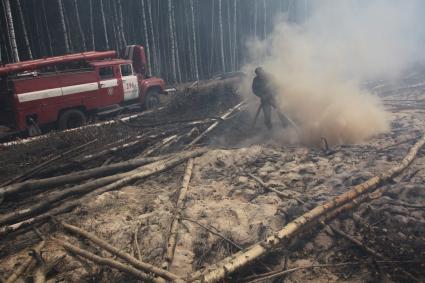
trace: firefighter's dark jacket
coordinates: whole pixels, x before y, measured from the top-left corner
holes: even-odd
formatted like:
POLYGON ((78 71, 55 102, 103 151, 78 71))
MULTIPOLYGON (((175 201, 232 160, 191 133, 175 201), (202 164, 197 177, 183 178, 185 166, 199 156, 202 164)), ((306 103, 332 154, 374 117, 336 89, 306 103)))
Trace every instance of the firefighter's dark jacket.
POLYGON ((272 88, 269 78, 265 75, 258 76, 258 74, 254 79, 252 85, 252 90, 255 95, 261 98, 265 99, 273 96, 274 92, 272 88))

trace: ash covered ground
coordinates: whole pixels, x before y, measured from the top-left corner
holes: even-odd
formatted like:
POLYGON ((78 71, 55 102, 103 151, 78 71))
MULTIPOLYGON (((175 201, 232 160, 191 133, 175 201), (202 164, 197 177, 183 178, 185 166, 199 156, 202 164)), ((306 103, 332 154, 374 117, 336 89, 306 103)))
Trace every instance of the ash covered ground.
MULTIPOLYGON (((201 142, 210 150, 195 160, 174 257, 169 270, 183 278, 269 236, 303 213, 358 184, 396 165, 425 130, 425 88, 416 77, 406 81, 369 85, 381 98, 392 119, 390 130, 363 143, 332 146, 325 150, 320 146, 312 147, 284 143, 281 138, 286 134, 278 127, 271 133, 263 130, 261 116, 256 128, 252 129, 252 116, 244 111, 226 121, 201 142), (256 176, 270 187, 294 197, 286 198, 262 188, 249 174, 256 176)), ((326 267, 301 269, 263 282, 409 282, 425 280, 425 189, 425 157, 423 149, 413 163, 403 174, 385 184, 384 194, 361 205, 352 212, 339 217, 330 224, 357 239, 382 256, 376 257, 326 227, 320 226, 311 228, 301 236, 227 278, 227 282, 244 282, 255 281, 257 275, 275 270, 316 265, 330 265, 326 267)), ((179 94, 165 109, 131 122, 92 128, 69 135, 61 133, 52 134, 50 138, 5 148, 0 152, 2 181, 6 181, 24 171, 68 149, 96 139, 79 156, 102 150, 121 139, 132 140, 139 135, 156 136, 135 147, 117 154, 112 153, 83 165, 77 163, 78 157, 62 160, 53 167, 37 172, 37 178, 87 169, 133 158, 152 148, 164 137, 193 129, 185 125, 185 121, 215 118, 239 101, 232 88, 220 87, 206 93, 179 94)), ((185 169, 185 163, 170 170, 120 189, 98 195, 69 212, 58 215, 58 218, 95 234, 121 250, 137 256, 139 247, 142 260, 158 266, 162 266, 171 222, 175 217, 175 206, 185 169)), ((41 255, 48 262, 67 254, 48 275, 52 282, 134 282, 138 280, 128 275, 69 254, 58 244, 48 240, 41 255)), ((40 240, 36 232, 30 228, 3 237, 0 242, 0 276, 6 279, 28 256, 28 251, 40 240)), ((50 221, 36 226, 42 235, 64 239, 98 255, 111 257, 108 253, 84 240, 70 236, 50 221)), ((67 185, 34 195, 24 193, 13 199, 5 200, 0 207, 1 215, 23 208, 71 185, 67 185)), ((171 146, 157 149, 153 155, 172 153, 176 149, 171 146)), ((207 123, 197 127, 200 132, 207 128, 207 123)))

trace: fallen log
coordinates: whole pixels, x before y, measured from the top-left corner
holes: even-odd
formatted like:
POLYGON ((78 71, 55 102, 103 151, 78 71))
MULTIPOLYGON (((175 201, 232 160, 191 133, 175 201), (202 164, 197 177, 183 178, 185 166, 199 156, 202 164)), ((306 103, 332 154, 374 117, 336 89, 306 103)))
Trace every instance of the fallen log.
POLYGON ((138 156, 140 157, 147 157, 151 155, 160 149, 164 146, 172 142, 178 138, 180 136, 178 135, 172 135, 170 136, 165 138, 159 142, 155 144, 150 148, 146 149, 143 153, 138 156))
POLYGON ((250 283, 262 282, 291 273, 301 270, 305 269, 322 268, 334 267, 349 266, 360 265, 365 263, 351 262, 347 262, 347 263, 325 264, 308 265, 308 266, 295 267, 290 269, 286 269, 278 271, 274 271, 263 274, 250 277, 246 278, 244 278, 244 281, 250 283))
POLYGON ((183 180, 178 199, 177 200, 175 212, 175 216, 172 221, 171 226, 170 233, 168 238, 167 247, 165 258, 165 260, 162 266, 165 269, 169 269, 172 263, 174 256, 175 249, 177 241, 179 223, 180 223, 181 214, 183 210, 190 180, 192 173, 194 161, 193 159, 189 159, 186 168, 183 180))
POLYGON ((163 281, 156 279, 149 275, 141 271, 140 271, 133 267, 115 260, 98 256, 92 253, 77 247, 71 244, 56 238, 51 238, 56 242, 62 246, 67 251, 71 252, 71 255, 77 255, 100 265, 103 265, 111 267, 132 275, 141 280, 149 282, 154 282, 163 283, 163 281))
POLYGON ((59 224, 68 231, 86 238, 112 254, 126 261, 133 266, 145 272, 155 274, 155 275, 171 281, 176 281, 180 280, 178 276, 166 270, 157 267, 148 263, 142 261, 135 258, 129 254, 122 251, 116 248, 110 244, 94 235, 78 227, 72 225, 65 222, 58 221, 59 224))
POLYGON ((149 114, 160 111, 164 109, 164 106, 156 109, 145 111, 141 113, 130 115, 122 118, 114 119, 93 124, 86 125, 76 128, 66 130, 59 132, 51 132, 44 135, 29 138, 0 144, 1 147, 6 148, 12 146, 31 143, 37 141, 46 139, 51 138, 56 135, 67 135, 68 133, 72 134, 72 133, 86 130, 90 128, 97 127, 119 123, 120 120, 125 122, 130 121, 149 114))
POLYGON ((176 139, 175 139, 169 143, 160 148, 162 153, 165 152, 169 152, 173 149, 171 148, 182 148, 183 146, 184 145, 188 143, 192 140, 197 136, 199 135, 199 131, 198 127, 193 127, 190 131, 186 133, 181 135, 176 139))
POLYGON ((140 224, 138 223, 137 222, 135 229, 133 238, 134 242, 134 246, 136 250, 137 259, 141 260, 142 258, 140 248, 138 241, 138 233, 140 224))
MULTIPOLYGON (((32 256, 28 256, 28 258, 24 260, 24 262, 9 276, 5 282, 6 283, 12 283, 18 280, 18 279, 27 269, 27 268, 35 262, 35 260, 32 256)), ((44 246, 45 242, 43 241, 41 241, 41 242, 37 244, 33 250, 39 253, 40 251, 44 246)))
POLYGON ((33 272, 33 283, 42 283, 47 282, 47 277, 50 272, 56 268, 56 266, 66 257, 65 253, 64 255, 54 259, 50 262, 45 262, 43 258, 42 257, 41 253, 37 253, 36 251, 32 251, 32 255, 35 259, 37 263, 33 272))
POLYGON ((121 152, 130 150, 136 147, 148 142, 150 140, 162 137, 166 133, 162 133, 158 135, 151 135, 145 134, 136 136, 135 140, 129 141, 126 139, 122 139, 121 141, 115 142, 105 149, 92 154, 87 154, 82 157, 75 159, 70 162, 51 172, 47 172, 45 175, 51 174, 58 170, 62 171, 70 168, 71 167, 80 166, 87 163, 97 159, 121 152))
POLYGON ((120 122, 130 127, 139 128, 155 128, 157 127, 170 125, 177 124, 185 124, 184 127, 191 126, 197 126, 205 124, 214 122, 217 118, 208 118, 201 120, 198 119, 194 120, 193 119, 187 120, 177 120, 161 122, 153 124, 133 124, 126 122, 120 122))
MULTIPOLYGON (((76 207, 84 201, 80 200, 74 200, 70 201, 68 200, 59 206, 52 209, 45 213, 37 215, 33 217, 17 223, 9 225, 4 226, 0 228, 0 237, 3 237, 11 233, 15 232, 19 230, 24 231, 24 229, 33 225, 40 224, 44 222, 53 216, 70 211, 76 207)), ((86 199, 85 197, 81 199, 86 199)))
POLYGON ((97 139, 96 139, 89 142, 79 146, 57 155, 47 160, 28 170, 21 174, 2 184, 1 183, 1 187, 7 186, 7 185, 15 183, 18 181, 22 181, 29 178, 47 166, 52 164, 52 163, 69 155, 76 152, 93 143, 97 141, 97 139))
POLYGON ((182 152, 167 159, 158 161, 141 167, 129 172, 114 175, 102 178, 65 190, 59 192, 52 195, 48 196, 39 202, 27 208, 15 211, 1 216, 0 219, 0 225, 4 225, 23 220, 27 218, 32 217, 40 212, 48 209, 56 202, 73 195, 77 195, 87 193, 96 188, 101 188, 97 191, 101 193, 117 189, 133 181, 149 177, 150 176, 167 170, 187 160, 187 159, 199 156, 206 152, 206 148, 182 152))
POLYGON ((234 76, 230 76, 233 74, 228 73, 230 74, 222 74, 215 78, 210 80, 198 81, 197 81, 193 83, 185 89, 185 92, 207 93, 215 89, 223 89, 226 87, 235 87, 240 83, 241 79, 241 77, 237 75, 239 74, 234 74, 234 76))
MULTIPOLYGON (((148 135, 144 134, 146 135, 139 135, 135 137, 133 141, 129 141, 125 140, 121 143, 116 144, 113 146, 97 152, 95 153, 86 155, 81 158, 77 160, 74 160, 74 162, 80 164, 84 164, 86 163, 108 155, 124 151, 130 149, 143 143, 147 141, 144 138, 148 135)), ((157 138, 157 136, 151 136, 148 138, 157 138)))
POLYGON ((45 283, 46 281, 47 273, 48 269, 46 263, 42 257, 41 254, 33 250, 31 254, 35 260, 37 265, 36 266, 33 273, 33 282, 36 283, 45 283))
POLYGON ((203 132, 198 136, 191 142, 190 141, 189 146, 192 146, 196 144, 210 132, 220 124, 227 118, 237 111, 239 111, 242 106, 247 102, 244 100, 232 108, 230 109, 220 117, 220 119, 215 122, 203 132))
POLYGON ((54 187, 67 184, 71 184, 93 178, 96 178, 113 174, 122 171, 130 170, 150 163, 158 161, 165 158, 163 155, 159 157, 140 158, 114 164, 73 173, 42 179, 30 180, 0 188, 0 204, 2 199, 10 197, 22 192, 26 192, 38 190, 45 190, 54 187))
POLYGON ((305 204, 305 202, 301 200, 298 196, 295 195, 295 192, 291 194, 287 193, 284 193, 277 190, 268 186, 259 178, 253 175, 253 174, 249 174, 247 175, 253 179, 265 189, 275 193, 279 196, 283 198, 290 199, 294 199, 300 203, 301 204, 305 204))
POLYGON ((219 232, 218 229, 212 226, 211 227, 211 228, 206 226, 199 222, 195 220, 191 219, 184 217, 186 218, 181 218, 181 220, 191 222, 201 227, 212 234, 218 237, 219 237, 239 250, 240 250, 244 249, 238 244, 234 242, 219 232))
POLYGON ((207 268, 202 272, 197 272, 192 276, 191 281, 213 282, 217 282, 224 279, 227 275, 241 268, 267 253, 284 242, 290 240, 302 231, 304 227, 314 223, 323 216, 335 209, 351 201, 361 195, 374 190, 380 185, 401 173, 405 169, 413 162, 418 152, 425 144, 425 135, 417 141, 400 163, 387 171, 366 181, 354 187, 347 192, 333 198, 324 204, 316 207, 289 223, 274 235, 269 237, 265 240, 256 244, 245 250, 237 253, 207 268))

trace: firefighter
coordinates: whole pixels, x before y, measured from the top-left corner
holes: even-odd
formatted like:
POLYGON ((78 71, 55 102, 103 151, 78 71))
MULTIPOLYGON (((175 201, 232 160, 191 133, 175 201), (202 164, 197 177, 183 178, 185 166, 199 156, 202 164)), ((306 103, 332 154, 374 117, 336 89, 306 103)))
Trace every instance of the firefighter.
POLYGON ((256 77, 253 79, 252 88, 253 93, 261 99, 261 104, 258 110, 254 122, 254 126, 260 112, 262 108, 264 114, 265 124, 268 129, 272 129, 271 116, 271 111, 273 107, 276 110, 284 128, 288 125, 288 120, 285 116, 280 110, 275 98, 276 94, 275 88, 273 85, 270 75, 266 73, 262 67, 257 67, 255 70, 256 77))

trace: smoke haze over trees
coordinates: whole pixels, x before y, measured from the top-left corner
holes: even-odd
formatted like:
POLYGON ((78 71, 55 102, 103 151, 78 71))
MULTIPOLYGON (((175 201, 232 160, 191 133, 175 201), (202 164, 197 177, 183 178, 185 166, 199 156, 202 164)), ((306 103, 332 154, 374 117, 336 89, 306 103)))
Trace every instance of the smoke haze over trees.
POLYGON ((142 44, 147 48, 151 73, 163 77, 169 81, 187 81, 210 77, 215 74, 237 70, 246 63, 247 51, 245 43, 249 38, 256 37, 263 39, 272 31, 275 17, 282 14, 291 22, 301 21, 307 17, 311 4, 310 0, 301 1, 289 0, 116 0, 2 0, 0 9, 0 60, 2 64, 62 54, 92 50, 120 49, 129 44, 142 44))
POLYGON ((284 112, 296 120, 301 130, 294 136, 299 137, 305 143, 318 144, 324 135, 330 144, 358 143, 389 129, 389 118, 378 97, 372 94, 364 85, 365 81, 397 78, 401 73, 414 64, 423 62, 425 41, 423 14, 425 10, 425 2, 418 0, 407 1, 385 0, 375 0, 371 1, 353 0, 334 1, 330 0, 319 0, 312 2, 308 17, 297 24, 288 23, 285 19, 276 22, 273 31, 264 39, 255 39, 248 41, 247 47, 249 51, 248 62, 242 69, 249 75, 241 92, 248 95, 253 76, 252 70, 260 64, 276 78, 276 85, 284 112))

